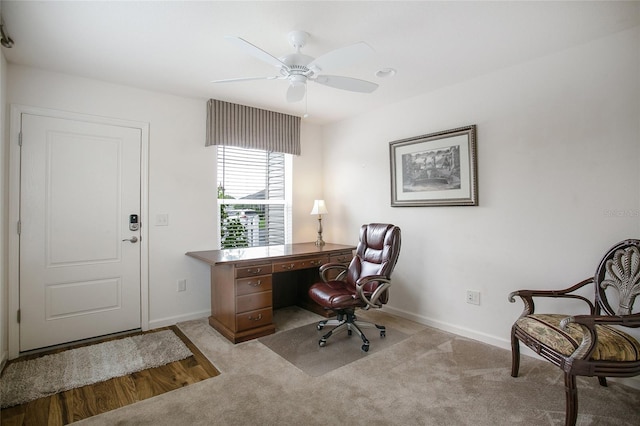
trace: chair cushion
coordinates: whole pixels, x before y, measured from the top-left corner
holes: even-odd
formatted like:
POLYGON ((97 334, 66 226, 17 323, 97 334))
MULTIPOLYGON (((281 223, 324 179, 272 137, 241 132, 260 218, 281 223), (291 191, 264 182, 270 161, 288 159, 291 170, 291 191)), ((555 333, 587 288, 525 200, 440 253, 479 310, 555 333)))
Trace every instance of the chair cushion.
POLYGON ((323 307, 329 309, 342 309, 354 307, 361 307, 365 305, 359 297, 355 294, 355 290, 349 287, 348 283, 341 281, 331 281, 324 283, 326 282, 317 283, 311 286, 308 293, 311 299, 323 307))
MULTIPOLYGON (((560 328, 560 322, 569 315, 555 314, 533 314, 517 319, 516 326, 534 339, 566 356, 570 356, 582 341, 583 332, 579 326, 573 323, 569 324, 566 331, 560 328)), ((596 325, 596 332, 598 336, 598 342, 590 360, 603 361, 640 361, 640 344, 636 339, 614 327, 602 325, 596 325)))

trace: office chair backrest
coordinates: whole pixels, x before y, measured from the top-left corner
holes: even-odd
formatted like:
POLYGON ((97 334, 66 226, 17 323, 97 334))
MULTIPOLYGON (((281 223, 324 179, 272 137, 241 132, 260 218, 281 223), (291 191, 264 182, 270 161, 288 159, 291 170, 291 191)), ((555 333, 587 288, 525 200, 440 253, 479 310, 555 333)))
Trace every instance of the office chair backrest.
MULTIPOLYGON (((374 275, 380 275, 389 279, 398 259, 401 243, 401 235, 400 228, 391 224, 385 224, 374 223, 361 226, 359 240, 356 250, 356 253, 349 266, 347 277, 347 282, 355 289, 355 282, 362 277, 374 275)), ((378 284, 372 283, 364 289, 368 292, 373 292, 378 284)), ((388 299, 388 292, 386 292, 379 300, 383 303, 387 303, 388 299)))

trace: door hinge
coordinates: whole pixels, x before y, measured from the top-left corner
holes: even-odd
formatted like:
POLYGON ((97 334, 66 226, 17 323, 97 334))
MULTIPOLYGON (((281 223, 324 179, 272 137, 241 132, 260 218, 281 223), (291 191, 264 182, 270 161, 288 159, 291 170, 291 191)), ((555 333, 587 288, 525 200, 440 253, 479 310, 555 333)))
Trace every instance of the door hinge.
POLYGON ((20 235, 21 235, 21 221, 18 221, 17 224, 17 234, 20 235))
POLYGON ((22 132, 19 132, 18 139, 18 145, 21 146, 22 146, 22 132))
POLYGON ((22 310, 18 309, 17 314, 17 322, 20 323, 21 321, 21 311, 22 310))

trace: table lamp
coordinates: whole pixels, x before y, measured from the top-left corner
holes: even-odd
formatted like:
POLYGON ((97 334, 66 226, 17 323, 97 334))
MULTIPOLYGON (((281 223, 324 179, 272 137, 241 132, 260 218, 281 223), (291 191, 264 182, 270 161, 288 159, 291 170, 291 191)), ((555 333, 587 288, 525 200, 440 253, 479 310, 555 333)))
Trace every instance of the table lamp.
POLYGON ((321 222, 322 218, 322 214, 328 214, 324 200, 314 200, 314 204, 311 212, 309 213, 312 215, 318 215, 318 232, 317 239, 315 243, 316 246, 324 246, 325 244, 322 238, 322 231, 323 231, 321 222))

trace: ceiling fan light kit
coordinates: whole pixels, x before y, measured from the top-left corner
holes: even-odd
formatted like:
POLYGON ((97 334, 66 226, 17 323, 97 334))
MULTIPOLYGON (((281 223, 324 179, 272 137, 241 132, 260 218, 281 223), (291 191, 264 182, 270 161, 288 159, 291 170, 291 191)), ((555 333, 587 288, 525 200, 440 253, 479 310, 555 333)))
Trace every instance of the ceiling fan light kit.
POLYGON ((212 83, 223 83, 256 80, 289 80, 289 86, 286 95, 287 102, 298 102, 305 98, 307 81, 312 81, 325 86, 358 93, 371 93, 377 89, 378 84, 367 81, 344 76, 320 74, 324 71, 347 66, 362 60, 375 52, 366 42, 360 42, 331 51, 317 58, 302 54, 300 50, 304 47, 310 37, 306 31, 289 31, 287 39, 296 52, 278 58, 245 40, 235 36, 224 36, 228 41, 234 44, 249 54, 279 69, 279 76, 232 78, 233 79, 216 80, 212 83))

